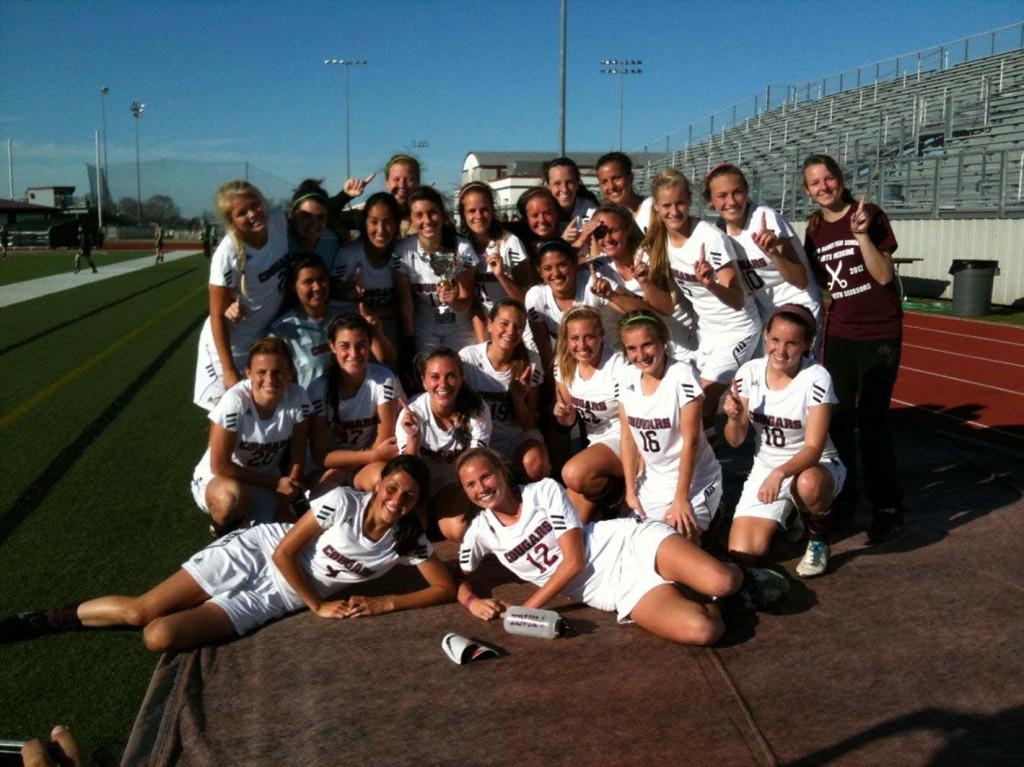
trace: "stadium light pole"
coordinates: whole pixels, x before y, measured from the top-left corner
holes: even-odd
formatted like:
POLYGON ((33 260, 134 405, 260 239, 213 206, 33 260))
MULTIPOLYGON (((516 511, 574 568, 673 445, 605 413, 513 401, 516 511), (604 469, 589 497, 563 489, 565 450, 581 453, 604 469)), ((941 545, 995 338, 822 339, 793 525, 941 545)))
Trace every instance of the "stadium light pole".
POLYGON ((106 86, 100 87, 101 103, 102 160, 102 168, 98 160, 97 175, 99 176, 97 186, 99 199, 98 208, 98 225, 101 230, 103 226, 103 210, 104 190, 107 174, 107 144, 106 111, 105 102, 110 89, 106 86))
POLYGON ((623 146, 623 124, 624 102, 624 79, 625 75, 641 74, 643 70, 639 68, 643 60, 633 59, 603 59, 599 62, 603 68, 599 71, 603 74, 619 76, 619 115, 618 148, 621 153, 623 146))
POLYGON ((349 71, 352 66, 363 66, 368 64, 367 60, 337 59, 324 59, 324 65, 338 65, 344 67, 345 79, 345 113, 346 135, 346 179, 352 177, 351 170, 350 147, 350 102, 349 71))
POLYGON ((133 101, 130 106, 131 113, 135 121, 136 174, 137 188, 137 216, 139 223, 142 223, 141 184, 140 175, 140 165, 138 125, 145 106, 143 102, 133 101))

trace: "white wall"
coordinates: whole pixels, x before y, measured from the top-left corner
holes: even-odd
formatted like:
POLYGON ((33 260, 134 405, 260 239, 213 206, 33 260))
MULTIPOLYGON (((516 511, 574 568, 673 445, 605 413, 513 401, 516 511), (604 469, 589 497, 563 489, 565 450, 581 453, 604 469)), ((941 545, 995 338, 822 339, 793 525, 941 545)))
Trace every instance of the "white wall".
MULTIPOLYGON (((1024 219, 982 219, 936 220, 895 219, 891 221, 899 246, 896 256, 922 258, 922 262, 900 266, 900 276, 947 280, 951 283, 944 295, 950 298, 952 278, 949 269, 954 259, 982 259, 999 261, 1000 272, 994 280, 993 303, 1007 305, 1024 297, 1024 219)), ((793 226, 802 238, 806 222, 793 222, 793 226)))

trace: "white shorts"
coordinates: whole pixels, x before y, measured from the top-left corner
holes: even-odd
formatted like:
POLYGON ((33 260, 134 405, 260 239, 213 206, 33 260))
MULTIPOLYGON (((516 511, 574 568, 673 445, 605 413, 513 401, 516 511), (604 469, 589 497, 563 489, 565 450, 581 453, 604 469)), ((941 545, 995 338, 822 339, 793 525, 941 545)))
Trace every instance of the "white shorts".
MULTIPOLYGON (((755 462, 748 477, 745 481, 741 495, 734 512, 733 518, 748 517, 768 519, 774 521, 784 530, 791 506, 794 504, 791 491, 793 477, 786 477, 781 484, 779 495, 775 502, 766 504, 759 501, 756 494, 773 468, 762 466, 755 462)), ((833 497, 837 496, 842 488, 848 471, 837 457, 822 462, 818 465, 829 473, 833 482, 833 497)))
POLYGON ((621 432, 617 429, 610 429, 598 436, 587 435, 588 446, 603 445, 613 452, 617 458, 621 458, 621 432))
POLYGON ((510 462, 524 443, 531 440, 544 445, 543 435, 535 428, 527 431, 519 430, 502 430, 493 432, 489 442, 489 447, 500 455, 506 462, 510 462))
MULTIPOLYGON (((213 339, 209 318, 206 319, 200 334, 194 384, 194 404, 208 411, 212 411, 225 392, 222 366, 213 339)), ((232 356, 236 370, 241 372, 246 369, 248 352, 237 353, 233 351, 232 356)))
MULTIPOLYGON (((701 487, 696 488, 691 485, 689 499, 697 525, 703 532, 708 529, 718 510, 723 495, 723 485, 720 464, 713 481, 701 487)), ((639 500, 647 519, 663 521, 674 497, 675 491, 674 484, 666 493, 666 486, 660 481, 648 481, 646 475, 637 478, 639 500)))
POLYGON ((721 384, 728 384, 742 364, 752 359, 758 344, 759 332, 751 334, 704 334, 697 354, 696 363, 701 379, 721 384))
POLYGON ((271 572, 272 565, 262 542, 268 539, 271 544, 282 539, 289 526, 278 524, 235 531, 212 543, 191 557, 182 567, 210 597, 210 601, 225 611, 239 635, 244 635, 267 622, 300 608, 277 588, 271 572))
POLYGON ((437 333, 427 329, 414 328, 417 352, 420 353, 440 347, 446 347, 458 352, 465 347, 476 344, 477 338, 470 323, 463 327, 456 327, 450 332, 443 334, 437 333))
POLYGON ((605 536, 621 537, 621 549, 618 557, 610 572, 604 573, 599 584, 587 594, 586 603, 594 608, 616 612, 618 623, 628 622, 630 613, 643 596, 654 588, 671 582, 660 576, 656 568, 656 556, 661 543, 676 531, 662 522, 624 518, 595 523, 591 528, 591 549, 600 549, 605 542, 599 539, 605 536))
MULTIPOLYGON (((260 487, 244 485, 246 521, 258 524, 268 523, 273 520, 279 505, 278 497, 272 492, 260 487)), ((191 488, 193 499, 200 510, 207 514, 210 514, 205 495, 208 484, 215 476, 206 461, 202 461, 196 466, 191 483, 191 488)))

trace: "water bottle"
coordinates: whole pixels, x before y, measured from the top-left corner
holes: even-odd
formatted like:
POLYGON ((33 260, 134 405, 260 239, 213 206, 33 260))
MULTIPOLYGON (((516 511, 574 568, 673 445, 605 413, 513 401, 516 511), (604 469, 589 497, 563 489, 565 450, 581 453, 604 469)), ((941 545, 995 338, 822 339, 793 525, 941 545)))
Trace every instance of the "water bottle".
POLYGON ((505 612, 503 623, 505 630, 510 633, 540 638, 550 639, 565 635, 568 631, 568 625, 555 611, 540 609, 534 609, 518 606, 508 607, 505 612))

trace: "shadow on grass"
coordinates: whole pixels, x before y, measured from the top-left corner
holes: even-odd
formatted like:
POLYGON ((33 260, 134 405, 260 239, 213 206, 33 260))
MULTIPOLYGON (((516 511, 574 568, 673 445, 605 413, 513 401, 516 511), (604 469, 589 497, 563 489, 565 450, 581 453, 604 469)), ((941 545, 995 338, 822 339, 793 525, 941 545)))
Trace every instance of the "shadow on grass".
POLYGON ((129 294, 51 327, 1 348, 0 355, 2 355, 38 340, 48 335, 112 308, 155 289, 182 278, 198 270, 199 267, 194 267, 168 278, 129 294))
POLYGON ((156 375, 169 359, 198 328, 206 318, 205 312, 189 323, 164 349, 118 394, 116 398, 85 427, 73 441, 66 445, 0 516, 0 544, 4 541, 27 517, 39 507, 51 490, 71 468, 86 450, 106 429, 131 402, 142 388, 156 375))

